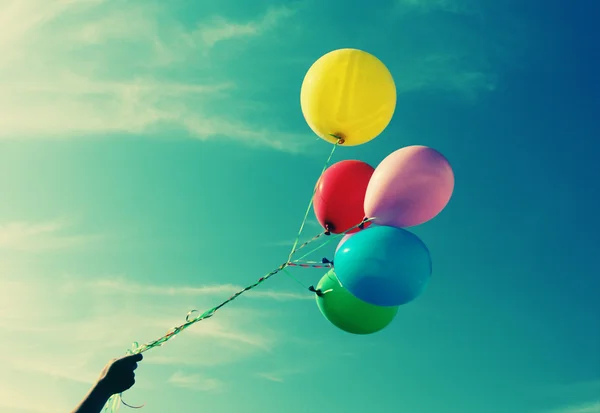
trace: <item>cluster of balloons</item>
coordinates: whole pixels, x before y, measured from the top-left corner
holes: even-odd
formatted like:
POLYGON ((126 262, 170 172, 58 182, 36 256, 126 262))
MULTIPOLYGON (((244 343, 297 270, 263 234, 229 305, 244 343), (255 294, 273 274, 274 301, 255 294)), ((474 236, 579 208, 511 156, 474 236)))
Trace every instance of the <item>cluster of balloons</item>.
MULTIPOLYGON (((448 160, 439 152, 429 147, 416 145, 401 148, 387 156, 376 168, 360 160, 346 160, 333 164, 322 175, 316 185, 314 199, 314 211, 317 219, 328 233, 345 234, 337 246, 332 268, 320 281, 315 289, 317 305, 325 317, 338 328, 354 334, 369 334, 379 331, 389 325, 402 305, 412 301, 422 293, 431 275, 432 265, 429 250, 419 237, 405 229, 429 221, 441 212, 449 202, 454 188, 454 175, 448 160)), ((303 114, 308 124, 317 135, 331 143, 347 146, 355 146, 371 141, 385 130, 393 116, 396 104, 396 90, 393 78, 386 66, 375 56, 357 49, 339 49, 324 55, 311 66, 304 79, 301 91, 301 103, 303 114)))

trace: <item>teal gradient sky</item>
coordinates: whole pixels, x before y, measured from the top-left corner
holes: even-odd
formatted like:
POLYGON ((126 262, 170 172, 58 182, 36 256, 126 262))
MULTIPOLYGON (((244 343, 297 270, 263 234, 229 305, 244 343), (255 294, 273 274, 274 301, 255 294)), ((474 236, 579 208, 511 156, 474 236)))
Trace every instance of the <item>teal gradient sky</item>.
MULTIPOLYGON (((456 190, 448 207, 435 220, 413 229, 431 249, 434 273, 425 295, 401 309, 393 324, 378 334, 359 338, 339 331, 321 316, 311 294, 283 273, 165 345, 149 352, 137 372, 137 386, 124 395, 129 404, 147 404, 140 412, 359 413, 370 411, 414 413, 600 413, 600 282, 597 263, 600 196, 598 151, 600 96, 598 45, 592 33, 599 6, 558 1, 380 0, 376 7, 365 1, 251 1, 0 0, 0 409, 4 413, 66 412, 78 402, 108 359, 123 354, 132 341, 149 342, 183 321, 189 309, 206 310, 284 262, 331 144, 317 139, 304 122, 298 101, 302 79, 311 64, 324 53, 342 47, 362 48, 378 56, 391 69, 399 90, 395 119, 380 137, 365 145, 337 150, 334 160, 359 159, 376 166, 386 155, 405 145, 420 144, 437 148, 451 161, 456 175, 456 190)), ((316 284, 324 270, 296 269, 292 273, 305 285, 316 284)), ((303 239, 321 232, 311 213, 303 239)), ((333 243, 312 258, 333 255, 333 243)))

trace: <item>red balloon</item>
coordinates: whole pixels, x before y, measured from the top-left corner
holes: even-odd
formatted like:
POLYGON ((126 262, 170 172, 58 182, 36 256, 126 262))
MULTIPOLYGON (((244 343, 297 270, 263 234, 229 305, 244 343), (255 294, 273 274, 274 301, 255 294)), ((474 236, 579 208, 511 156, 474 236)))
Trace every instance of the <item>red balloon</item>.
MULTIPOLYGON (((349 229, 361 223, 365 216, 364 209, 364 201, 367 188, 371 177, 375 170, 372 166, 364 162, 356 160, 345 160, 332 165, 326 170, 317 183, 313 204, 316 217, 320 224, 331 233, 344 233, 349 229)), ((356 228, 348 233, 358 232, 360 228, 356 228)))

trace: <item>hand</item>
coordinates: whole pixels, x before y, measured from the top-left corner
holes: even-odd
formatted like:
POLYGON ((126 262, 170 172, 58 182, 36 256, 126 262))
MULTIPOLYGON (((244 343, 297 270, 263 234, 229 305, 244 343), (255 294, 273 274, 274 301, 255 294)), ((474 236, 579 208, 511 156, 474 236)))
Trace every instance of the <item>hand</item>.
POLYGON ((135 375, 134 371, 137 367, 137 363, 143 359, 142 354, 134 354, 115 359, 114 359, 107 364, 103 370, 98 381, 98 387, 109 396, 126 391, 135 384, 135 375))

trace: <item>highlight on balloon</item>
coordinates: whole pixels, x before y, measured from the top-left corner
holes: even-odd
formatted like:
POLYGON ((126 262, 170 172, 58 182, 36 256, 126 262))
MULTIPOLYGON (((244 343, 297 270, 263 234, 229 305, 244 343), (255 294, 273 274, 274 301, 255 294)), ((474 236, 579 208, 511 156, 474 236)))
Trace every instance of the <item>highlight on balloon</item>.
MULTIPOLYGON (((284 273, 306 287, 307 293, 314 294, 316 313, 343 332, 355 335, 373 334, 389 327, 403 306, 419 298, 425 291, 432 275, 432 257, 424 241, 407 229, 430 221, 448 205, 454 191, 454 173, 448 160, 438 150, 420 145, 398 147, 399 137, 387 136, 389 144, 395 149, 375 167, 361 160, 345 160, 331 163, 337 147, 365 144, 383 134, 392 120, 396 105, 396 90, 393 77, 382 61, 367 52, 355 49, 339 49, 325 54, 310 66, 302 83, 300 93, 302 112, 310 129, 319 137, 333 145, 318 180, 290 252, 278 266, 216 306, 203 312, 191 310, 182 324, 169 330, 164 336, 144 344, 135 343, 127 353, 142 353, 161 346, 193 325, 215 315, 217 311, 246 292, 258 287, 272 277, 284 273), (307 280, 294 277, 290 271, 297 268, 322 268, 322 278, 314 285, 304 285, 307 280), (323 230, 304 243, 299 242, 312 211, 323 230), (332 258, 314 259, 314 255, 328 245, 335 246, 332 258)), ((115 412, 122 397, 118 395, 107 403, 105 411, 115 412)))

